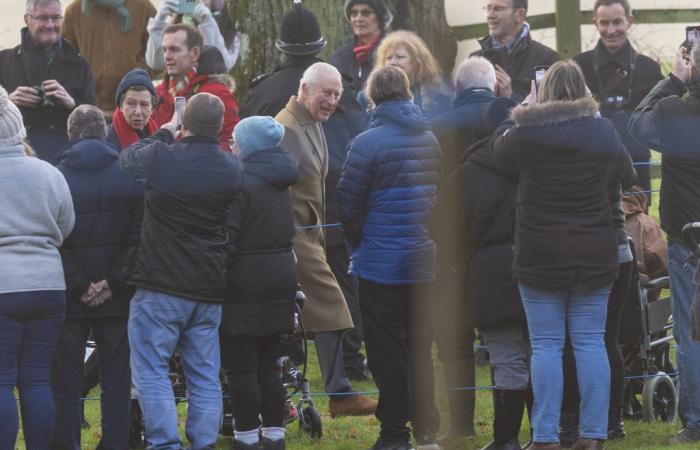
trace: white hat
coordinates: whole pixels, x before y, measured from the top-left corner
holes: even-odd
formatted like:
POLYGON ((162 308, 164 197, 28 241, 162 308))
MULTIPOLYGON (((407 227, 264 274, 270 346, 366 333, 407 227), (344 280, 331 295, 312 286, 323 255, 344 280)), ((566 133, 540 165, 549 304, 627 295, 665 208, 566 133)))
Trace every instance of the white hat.
POLYGON ((26 130, 23 124, 23 119, 19 110, 15 104, 10 101, 7 91, 0 85, 0 146, 8 146, 20 144, 26 136, 26 130))

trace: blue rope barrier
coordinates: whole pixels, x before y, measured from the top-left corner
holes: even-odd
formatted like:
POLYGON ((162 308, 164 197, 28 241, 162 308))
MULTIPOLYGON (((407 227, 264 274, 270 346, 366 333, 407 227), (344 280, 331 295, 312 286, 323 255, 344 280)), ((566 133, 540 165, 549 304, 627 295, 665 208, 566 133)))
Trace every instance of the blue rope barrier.
POLYGON ((330 228, 341 227, 341 223, 332 223, 330 224, 313 225, 303 226, 296 226, 296 229, 303 230, 303 229, 324 228, 330 228))

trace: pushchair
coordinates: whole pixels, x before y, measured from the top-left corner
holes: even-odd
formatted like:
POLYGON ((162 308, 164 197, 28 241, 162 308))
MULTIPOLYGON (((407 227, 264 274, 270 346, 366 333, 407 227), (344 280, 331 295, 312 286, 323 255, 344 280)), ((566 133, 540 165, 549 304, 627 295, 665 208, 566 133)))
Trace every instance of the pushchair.
MULTIPOLYGON (((288 414, 285 425, 298 419, 300 430, 314 438, 320 438, 322 434, 322 422, 321 417, 310 395, 309 384, 306 374, 308 363, 308 350, 305 339, 303 339, 303 359, 299 368, 289 356, 283 355, 278 358, 278 365, 280 369, 283 385, 287 392, 286 397, 287 402, 295 409, 293 414, 288 414), (295 407, 292 402, 296 396, 299 396, 295 407)), ((140 409, 136 393, 132 390, 130 449, 146 448, 144 432, 143 416, 140 409)), ((233 399, 229 396, 227 377, 223 368, 220 374, 222 386, 222 397, 224 414, 220 432, 223 436, 232 436, 234 429, 232 407, 233 399)), ((186 381, 180 359, 176 354, 170 362, 169 376, 172 382, 176 403, 186 400, 186 381)), ((301 313, 305 297, 302 291, 297 291, 294 316, 294 321, 296 330, 294 334, 298 334, 303 338, 304 330, 301 313)))
POLYGON ((676 385, 674 381, 675 368, 670 358, 673 337, 670 331, 673 327, 670 296, 660 296, 658 300, 652 301, 650 293, 669 288, 669 276, 664 276, 641 283, 637 268, 637 258, 633 250, 633 276, 623 311, 620 333, 620 342, 625 368, 625 385, 623 405, 623 411, 625 418, 638 420, 671 422, 676 419, 678 407, 678 398, 676 385))

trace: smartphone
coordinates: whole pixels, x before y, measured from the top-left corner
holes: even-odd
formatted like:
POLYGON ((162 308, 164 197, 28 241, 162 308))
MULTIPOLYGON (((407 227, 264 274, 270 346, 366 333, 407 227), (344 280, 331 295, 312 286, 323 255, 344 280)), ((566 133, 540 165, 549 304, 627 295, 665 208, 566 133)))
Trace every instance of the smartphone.
POLYGON ((536 89, 539 90, 539 87, 542 80, 546 72, 549 68, 549 66, 535 66, 534 69, 535 77, 536 89))
POLYGON ((179 14, 192 14, 194 11, 195 7, 197 3, 197 0, 180 0, 178 11, 179 14))
POLYGON ((685 28, 686 37, 684 45, 689 51, 695 42, 700 38, 700 26, 689 26, 685 28))
POLYGON ((174 98, 175 104, 176 123, 179 130, 182 124, 182 115, 183 115, 186 103, 186 97, 178 96, 174 98))

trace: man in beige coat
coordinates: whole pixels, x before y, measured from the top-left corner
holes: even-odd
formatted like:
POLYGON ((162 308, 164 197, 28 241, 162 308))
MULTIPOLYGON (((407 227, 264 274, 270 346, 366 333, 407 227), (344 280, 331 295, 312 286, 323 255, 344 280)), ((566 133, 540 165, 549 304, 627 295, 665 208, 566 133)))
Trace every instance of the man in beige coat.
POLYGON ((292 96, 283 110, 276 116, 276 120, 285 126, 285 136, 281 144, 284 149, 294 156, 299 165, 300 178, 292 188, 295 222, 298 228, 294 240, 294 250, 298 259, 298 272, 299 280, 307 298, 303 311, 303 319, 306 330, 313 332, 320 366, 326 390, 330 397, 329 409, 332 416, 345 415, 370 415, 376 411, 376 401, 352 393, 352 387, 344 372, 342 337, 344 332, 353 328, 353 323, 342 292, 327 262, 324 239, 325 192, 324 183, 328 168, 328 150, 321 124, 334 113, 342 92, 341 74, 332 66, 325 63, 315 63, 308 68, 300 81, 298 96, 292 96))

